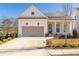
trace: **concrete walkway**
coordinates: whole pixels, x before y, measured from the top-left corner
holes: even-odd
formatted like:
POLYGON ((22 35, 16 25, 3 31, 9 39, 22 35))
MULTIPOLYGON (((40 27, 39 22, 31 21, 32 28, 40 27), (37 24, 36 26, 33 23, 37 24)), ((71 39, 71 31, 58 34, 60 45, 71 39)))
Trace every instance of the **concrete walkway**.
POLYGON ((51 55, 79 55, 79 49, 48 49, 48 53, 51 55))
POLYGON ((17 49, 19 50, 10 50, 4 51, 0 51, 0 56, 49 56, 48 51, 46 49, 42 49, 30 50, 21 50, 17 49))

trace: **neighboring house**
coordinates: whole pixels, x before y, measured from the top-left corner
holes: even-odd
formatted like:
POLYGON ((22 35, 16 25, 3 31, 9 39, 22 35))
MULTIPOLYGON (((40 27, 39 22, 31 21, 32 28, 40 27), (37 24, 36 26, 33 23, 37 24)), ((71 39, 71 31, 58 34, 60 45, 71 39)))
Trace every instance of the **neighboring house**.
POLYGON ((35 36, 38 37, 45 36, 47 34, 52 34, 53 35, 59 33, 57 34, 61 33, 59 34, 64 34, 66 32, 68 34, 72 34, 72 31, 74 27, 73 28, 73 23, 75 19, 73 17, 73 19, 69 16, 64 16, 66 15, 62 12, 57 11, 59 12, 57 12, 44 14, 45 13, 43 13, 34 6, 33 5, 30 7, 21 14, 18 18, 18 35, 21 36, 28 37, 32 37, 30 36, 35 37, 35 36))
POLYGON ((79 34, 79 8, 74 8, 76 9, 73 9, 72 13, 72 17, 75 19, 73 27, 78 31, 79 34))

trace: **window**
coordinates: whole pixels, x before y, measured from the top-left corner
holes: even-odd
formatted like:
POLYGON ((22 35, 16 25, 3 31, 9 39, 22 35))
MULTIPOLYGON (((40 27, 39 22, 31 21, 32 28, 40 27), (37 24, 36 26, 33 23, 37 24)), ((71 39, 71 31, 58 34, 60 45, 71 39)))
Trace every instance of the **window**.
POLYGON ((31 12, 31 15, 34 15, 34 12, 31 12))
POLYGON ((48 30, 49 34, 52 34, 52 24, 48 24, 48 30))
POLYGON ((28 23, 25 24, 28 25, 28 23))
POLYGON ((37 25, 39 26, 40 24, 38 21, 37 25))
POLYGON ((56 24, 56 32, 60 32, 60 24, 58 24, 60 23, 56 24))

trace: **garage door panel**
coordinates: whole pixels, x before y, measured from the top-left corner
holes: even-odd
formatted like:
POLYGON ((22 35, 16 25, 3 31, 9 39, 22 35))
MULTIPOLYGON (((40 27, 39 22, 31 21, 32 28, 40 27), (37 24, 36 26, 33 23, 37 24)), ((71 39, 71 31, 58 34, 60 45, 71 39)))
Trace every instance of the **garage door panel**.
POLYGON ((28 37, 39 37, 44 36, 44 27, 22 27, 22 32, 23 36, 28 37))

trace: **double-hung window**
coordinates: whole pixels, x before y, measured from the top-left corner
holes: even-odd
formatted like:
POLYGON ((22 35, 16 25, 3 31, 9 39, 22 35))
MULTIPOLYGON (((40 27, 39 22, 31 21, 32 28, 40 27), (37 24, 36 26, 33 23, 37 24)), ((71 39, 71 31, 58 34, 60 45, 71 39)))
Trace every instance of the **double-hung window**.
POLYGON ((56 25, 56 32, 60 32, 60 24, 58 22, 56 25))

